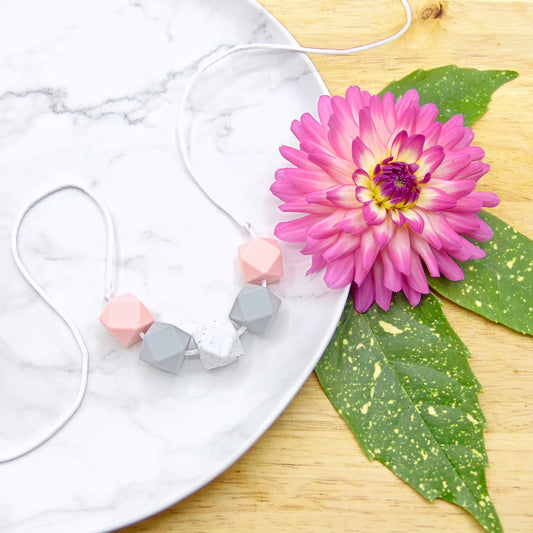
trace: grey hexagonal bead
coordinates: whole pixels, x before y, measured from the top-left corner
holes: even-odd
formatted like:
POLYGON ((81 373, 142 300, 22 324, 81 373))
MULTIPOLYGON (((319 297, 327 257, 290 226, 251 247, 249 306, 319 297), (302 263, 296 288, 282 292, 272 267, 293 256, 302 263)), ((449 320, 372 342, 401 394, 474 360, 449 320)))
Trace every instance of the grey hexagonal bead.
POLYGON ((260 285, 246 284, 237 296, 229 315, 230 319, 240 326, 245 326, 249 332, 262 335, 274 320, 281 304, 281 300, 266 287, 260 285))
POLYGON ((140 359, 157 368, 168 372, 175 373, 179 372, 185 358, 185 351, 189 349, 193 340, 189 334, 173 325, 160 322, 154 322, 144 336, 140 354, 140 359))

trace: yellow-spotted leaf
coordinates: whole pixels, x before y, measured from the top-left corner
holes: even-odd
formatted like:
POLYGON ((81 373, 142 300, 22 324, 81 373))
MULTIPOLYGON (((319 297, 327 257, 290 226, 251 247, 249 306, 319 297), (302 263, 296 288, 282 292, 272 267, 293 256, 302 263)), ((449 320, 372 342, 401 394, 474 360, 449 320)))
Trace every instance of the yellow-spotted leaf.
POLYGON ((498 218, 486 212, 481 212, 480 217, 490 225, 494 233, 490 241, 477 243, 486 253, 485 258, 465 263, 459 263, 465 274, 464 282, 451 282, 444 278, 428 278, 432 288, 446 298, 485 317, 522 333, 533 335, 533 242, 498 218))
POLYGON ((492 70, 482 71, 470 68, 460 68, 454 65, 450 65, 428 70, 419 69, 400 80, 391 82, 381 93, 390 91, 397 97, 401 96, 408 90, 414 88, 419 92, 421 103, 435 103, 439 109, 438 121, 445 122, 455 115, 459 114, 463 115, 465 126, 470 126, 486 112, 493 92, 502 85, 518 76, 518 72, 506 70, 492 70))
POLYGON ((419 306, 413 308, 403 296, 397 294, 388 313, 374 305, 366 314, 358 314, 353 307, 353 300, 349 299, 336 332, 315 372, 330 400, 349 425, 367 456, 380 461, 430 501, 441 498, 463 507, 489 532, 502 532, 498 516, 487 490, 484 471, 488 464, 483 437, 486 423, 478 401, 480 386, 468 364, 469 351, 450 326, 442 312, 440 300, 434 295, 425 296, 419 306))

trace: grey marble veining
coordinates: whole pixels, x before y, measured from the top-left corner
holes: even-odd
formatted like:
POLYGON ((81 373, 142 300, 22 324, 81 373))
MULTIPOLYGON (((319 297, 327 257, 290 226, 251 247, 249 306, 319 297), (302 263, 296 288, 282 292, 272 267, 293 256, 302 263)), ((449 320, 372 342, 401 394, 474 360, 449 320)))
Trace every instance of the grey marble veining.
MULTIPOLYGON (((291 37, 252 0, 95 0, 91 2, 56 0, 0 3, 0 392, 0 456, 9 453, 48 429, 67 409, 77 391, 80 354, 64 325, 33 293, 16 271, 9 252, 10 227, 22 207, 41 193, 67 181, 90 187, 110 206, 117 228, 120 255, 119 292, 132 292, 143 301, 158 320, 173 323, 192 333, 207 322, 226 316, 242 284, 235 252, 244 235, 201 195, 184 170, 175 143, 176 107, 185 84, 198 64, 231 45, 248 42, 287 42, 291 37)), ((0 531, 8 533, 83 533, 109 530, 142 518, 183 498, 219 474, 247 450, 271 424, 304 382, 325 346, 340 313, 344 293, 327 291, 320 277, 305 279, 306 261, 293 247, 283 246, 286 276, 271 289, 284 301, 277 318, 265 337, 243 337, 245 356, 227 367, 205 372, 199 360, 187 360, 177 377, 149 367, 138 358, 139 345, 124 350, 97 321, 104 304, 104 227, 96 208, 81 195, 69 190, 40 204, 28 217, 21 231, 21 248, 29 270, 79 326, 91 353, 88 393, 79 413, 54 439, 30 455, 0 467, 0 531)), ((205 185, 218 200, 269 238, 281 215, 269 190, 275 169, 283 164, 277 146, 291 141, 290 120, 316 107, 316 100, 326 89, 306 58, 295 54, 252 52, 231 58, 206 73, 192 94, 191 155, 205 185)))

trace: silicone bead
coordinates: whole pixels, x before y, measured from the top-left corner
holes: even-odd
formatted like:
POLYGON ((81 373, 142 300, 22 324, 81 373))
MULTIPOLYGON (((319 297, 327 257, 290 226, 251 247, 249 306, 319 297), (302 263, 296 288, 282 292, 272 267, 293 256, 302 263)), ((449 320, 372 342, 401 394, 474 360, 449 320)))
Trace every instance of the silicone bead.
POLYGON ((267 288, 262 286, 248 284, 238 294, 229 315, 230 319, 237 324, 241 326, 245 326, 251 333, 262 335, 274 320, 281 304, 281 300, 267 288))
POLYGON ((106 306, 100 316, 100 321, 113 335, 123 346, 129 346, 140 340, 140 334, 146 332, 154 321, 154 318, 144 305, 133 295, 129 293, 112 298, 106 306))
POLYGON ((140 359, 157 368, 169 372, 178 373, 185 359, 185 351, 194 347, 194 341, 191 335, 173 325, 155 321, 145 334, 140 354, 140 359))
POLYGON ((246 283, 261 284, 263 280, 270 284, 280 279, 284 273, 281 251, 278 243, 275 239, 261 238, 254 238, 245 242, 239 246, 238 250, 243 278, 246 283))
POLYGON ((227 365, 243 355, 244 351, 238 334, 229 319, 216 320, 204 327, 200 335, 196 340, 201 362, 206 369, 211 369, 227 365))

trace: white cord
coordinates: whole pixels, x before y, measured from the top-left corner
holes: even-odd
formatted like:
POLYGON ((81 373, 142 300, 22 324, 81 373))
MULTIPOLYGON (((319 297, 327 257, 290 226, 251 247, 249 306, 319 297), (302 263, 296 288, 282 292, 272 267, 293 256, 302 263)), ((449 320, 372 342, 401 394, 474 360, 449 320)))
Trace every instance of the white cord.
POLYGON ((252 237, 256 235, 250 223, 242 220, 225 208, 209 194, 202 184, 194 168, 190 157, 189 146, 186 136, 185 122, 184 118, 186 113, 188 100, 193 87, 200 76, 211 67, 233 54, 240 52, 252 50, 286 51, 299 53, 341 56, 366 51, 388 44, 401 37, 412 24, 412 11, 408 0, 400 0, 404 8, 406 16, 406 23, 399 31, 388 37, 375 42, 346 49, 334 49, 306 47, 295 45, 260 43, 254 43, 235 46, 225 51, 208 62, 202 65, 194 72, 184 90, 178 110, 177 119, 177 135, 178 145, 186 168, 193 180, 207 199, 211 202, 237 225, 244 229, 247 234, 252 237))
MULTIPOLYGON (((80 350, 82 356, 79 388, 74 402, 64 417, 43 436, 21 450, 11 455, 0 458, 0 464, 15 460, 33 451, 48 441, 68 423, 80 407, 87 389, 89 356, 87 347, 77 327, 35 280, 25 266, 20 256, 18 244, 21 225, 27 215, 35 205, 53 194, 68 189, 78 190, 90 198, 100 209, 105 220, 107 237, 105 299, 111 299, 114 293, 116 250, 112 217, 108 209, 102 201, 92 193, 79 185, 67 184, 58 187, 42 195, 27 206, 15 222, 11 238, 11 251, 16 265, 23 277, 34 290, 64 322, 71 332, 80 350)), ((306 47, 295 45, 256 43, 234 46, 200 67, 194 73, 186 86, 178 109, 177 124, 178 145, 188 172, 205 197, 248 234, 253 237, 255 232, 249 222, 243 221, 226 209, 212 197, 202 185, 193 166, 189 152, 184 119, 190 94, 195 83, 206 70, 233 54, 251 50, 285 51, 310 54, 335 55, 347 55, 372 49, 390 43, 403 35, 412 24, 412 13, 408 0, 401 0, 407 19, 405 25, 396 33, 379 41, 346 49, 329 49, 306 47)), ((238 335, 244 334, 245 328, 240 328, 238 335)), ((198 350, 191 350, 185 355, 191 355, 198 350)))
POLYGON ((64 322, 72 333, 82 355, 79 388, 75 399, 69 410, 60 421, 47 432, 31 444, 14 454, 4 457, 0 457, 0 464, 9 462, 19 458, 31 452, 49 440, 61 430, 70 420, 78 410, 84 398, 87 389, 89 356, 87 347, 77 327, 35 280, 25 266, 20 256, 18 243, 21 226, 25 218, 34 206, 51 195, 66 189, 74 189, 83 193, 96 203, 103 215, 105 220, 107 237, 106 266, 106 285, 105 300, 109 299, 113 296, 115 275, 115 256, 116 252, 113 223, 111 215, 104 203, 93 194, 84 188, 77 185, 68 184, 56 188, 42 195, 27 206, 15 222, 11 238, 11 251, 16 265, 23 277, 34 290, 64 322))

